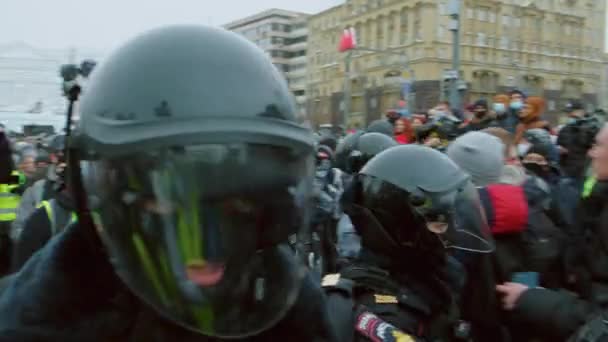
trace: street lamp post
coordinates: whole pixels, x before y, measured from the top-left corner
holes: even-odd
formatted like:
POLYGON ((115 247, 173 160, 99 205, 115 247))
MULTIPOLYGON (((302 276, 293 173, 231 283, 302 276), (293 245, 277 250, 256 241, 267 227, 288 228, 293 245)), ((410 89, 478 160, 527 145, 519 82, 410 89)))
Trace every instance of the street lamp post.
POLYGON ((350 67, 352 59, 352 53, 353 49, 346 52, 345 61, 345 78, 344 82, 343 111, 343 121, 344 129, 348 129, 347 124, 348 120, 348 116, 350 112, 351 102, 351 78, 350 67))
POLYGON ((460 96, 458 88, 458 82, 460 75, 460 44, 459 40, 460 14, 460 0, 450 0, 449 7, 450 23, 449 28, 453 35, 453 41, 452 46, 453 50, 452 63, 452 69, 456 75, 456 78, 451 81, 450 88, 450 97, 449 95, 451 106, 454 108, 460 109, 461 105, 460 96))

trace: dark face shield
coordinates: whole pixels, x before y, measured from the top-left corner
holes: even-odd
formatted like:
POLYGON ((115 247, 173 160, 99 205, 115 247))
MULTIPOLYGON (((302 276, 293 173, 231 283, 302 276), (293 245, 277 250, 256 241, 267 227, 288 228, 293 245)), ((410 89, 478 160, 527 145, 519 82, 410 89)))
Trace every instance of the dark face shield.
POLYGON ((484 211, 480 202, 477 191, 472 182, 468 181, 456 189, 445 193, 433 194, 425 193, 420 196, 412 196, 412 203, 418 212, 424 219, 430 231, 437 233, 445 247, 455 249, 478 253, 490 253, 494 251, 491 234, 484 211))
POLYGON ((258 145, 235 144, 231 145, 205 145, 167 148, 148 153, 125 156, 111 160, 83 162, 84 181, 96 225, 117 273, 134 292, 166 317, 185 327, 210 336, 225 337, 243 337, 256 334, 272 326, 284 316, 297 297, 303 271, 292 259, 290 252, 275 246, 308 222, 311 182, 314 169, 314 159, 295 156, 287 149, 258 145))

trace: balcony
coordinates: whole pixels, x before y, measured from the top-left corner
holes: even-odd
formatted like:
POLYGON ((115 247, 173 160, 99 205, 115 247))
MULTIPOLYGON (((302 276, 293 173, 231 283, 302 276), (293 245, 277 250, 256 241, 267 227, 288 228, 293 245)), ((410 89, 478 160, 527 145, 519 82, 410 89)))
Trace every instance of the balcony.
POLYGON ((298 43, 290 45, 284 45, 283 48, 284 49, 288 51, 292 51, 305 50, 307 47, 307 42, 301 42, 299 43, 298 43))
POLYGON ((298 80, 297 82, 293 82, 289 81, 289 87, 291 91, 300 91, 304 90, 305 92, 307 85, 306 80, 298 80))
POLYGON ((307 74, 307 70, 306 68, 303 68, 287 72, 286 76, 287 75, 290 78, 295 77, 304 76, 307 74))
POLYGON ((305 56, 301 56, 299 57, 290 58, 289 60, 289 64, 291 65, 304 64, 307 62, 307 57, 305 56))
POLYGON ((308 35, 308 29, 305 27, 298 29, 290 32, 289 35, 290 38, 295 38, 308 35))
POLYGON ((304 104, 306 101, 306 96, 304 95, 300 96, 296 96, 295 99, 296 103, 299 104, 304 104))

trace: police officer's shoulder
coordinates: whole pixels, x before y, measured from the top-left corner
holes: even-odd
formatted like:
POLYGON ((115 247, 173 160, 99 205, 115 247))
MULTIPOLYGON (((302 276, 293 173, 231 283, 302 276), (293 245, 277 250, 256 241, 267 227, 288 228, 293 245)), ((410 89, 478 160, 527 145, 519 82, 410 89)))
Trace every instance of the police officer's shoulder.
POLYGON ((349 296, 352 295, 355 284, 352 280, 342 277, 340 273, 335 273, 333 274, 328 274, 324 276, 321 282, 321 286, 326 292, 330 292, 334 291, 341 292, 349 296))
POLYGON ((358 333, 368 338, 373 341, 384 341, 407 342, 413 342, 419 340, 419 339, 402 331, 393 325, 385 321, 375 314, 365 309, 365 307, 361 307, 356 314, 355 329, 358 333))

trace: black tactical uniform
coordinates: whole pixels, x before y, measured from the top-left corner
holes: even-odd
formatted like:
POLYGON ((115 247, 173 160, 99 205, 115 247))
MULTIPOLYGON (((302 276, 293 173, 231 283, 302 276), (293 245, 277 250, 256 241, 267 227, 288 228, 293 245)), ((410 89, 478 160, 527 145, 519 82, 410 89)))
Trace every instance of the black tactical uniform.
POLYGON ((78 208, 78 221, 48 243, 9 282, 0 299, 0 341, 214 341, 229 338, 241 340, 333 340, 322 292, 311 282, 306 271, 284 244, 289 236, 309 222, 314 164, 314 140, 311 132, 299 123, 287 85, 264 52, 243 38, 225 30, 193 26, 179 26, 154 30, 135 38, 109 57, 92 75, 80 107, 81 117, 76 135, 69 140, 69 180, 78 208))
POLYGON ((361 237, 362 253, 355 262, 341 270, 339 274, 327 275, 322 282, 329 296, 330 307, 341 341, 449 340, 468 337, 469 325, 458 320, 458 294, 464 282, 463 267, 446 253, 446 247, 475 251, 491 252, 492 247, 488 241, 488 230, 475 189, 467 176, 442 153, 426 147, 410 145, 390 148, 370 160, 355 178, 352 205, 347 211, 361 237))

